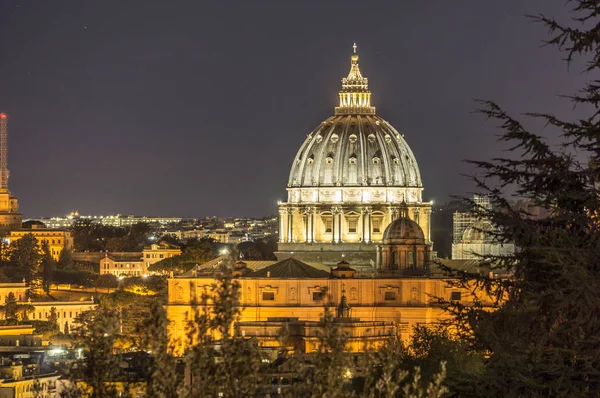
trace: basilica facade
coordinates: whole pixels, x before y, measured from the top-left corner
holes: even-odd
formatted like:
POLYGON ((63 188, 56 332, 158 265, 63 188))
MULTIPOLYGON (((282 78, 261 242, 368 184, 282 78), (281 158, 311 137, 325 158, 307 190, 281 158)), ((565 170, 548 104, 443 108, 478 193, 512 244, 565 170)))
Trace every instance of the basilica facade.
MULTIPOLYGON (((310 133, 295 156, 288 181, 288 201, 279 204, 280 234, 276 261, 233 261, 220 257, 200 265, 181 275, 169 278, 167 312, 170 342, 178 356, 189 347, 188 326, 197 311, 205 310, 199 305, 202 298, 214 294, 215 277, 225 268, 231 267, 239 288, 240 312, 237 324, 242 335, 256 339, 262 348, 280 349, 280 331, 285 327, 293 338, 294 349, 310 352, 315 349, 315 330, 320 328, 327 308, 349 338, 348 350, 361 351, 366 344, 376 347, 394 333, 407 340, 415 326, 437 323, 451 316, 436 304, 435 298, 471 305, 476 288, 463 288, 450 282, 438 265, 443 261, 432 261, 430 227, 431 203, 422 200, 423 187, 415 157, 401 134, 376 114, 366 80, 361 73, 355 48, 348 77, 343 79, 335 114, 310 133)), ((481 272, 474 260, 450 264, 445 266, 460 266, 467 272, 481 272)), ((493 299, 477 291, 481 305, 492 305, 493 299)))
POLYGON ((371 103, 371 93, 368 88, 368 79, 362 76, 359 66, 359 59, 355 45, 348 76, 342 79, 342 88, 339 94, 339 102, 334 115, 324 121, 307 136, 294 158, 287 186, 288 197, 286 202, 279 203, 279 230, 278 259, 293 257, 306 262, 333 265, 344 258, 358 267, 374 266, 377 262, 377 245, 382 243, 384 229, 400 215, 400 205, 406 203, 408 217, 419 225, 424 232, 426 244, 431 245, 430 226, 431 202, 424 202, 422 198, 423 187, 416 159, 404 138, 391 124, 377 115, 375 107, 371 103))

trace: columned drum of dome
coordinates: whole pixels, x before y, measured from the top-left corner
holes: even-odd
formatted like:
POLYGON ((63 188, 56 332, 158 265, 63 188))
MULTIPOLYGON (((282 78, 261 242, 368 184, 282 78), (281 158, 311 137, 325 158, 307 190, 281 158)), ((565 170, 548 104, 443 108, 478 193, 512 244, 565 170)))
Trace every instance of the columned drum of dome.
POLYGON ((376 257, 376 244, 381 243, 385 228, 399 216, 399 206, 404 202, 408 205, 408 217, 416 222, 424 232, 426 243, 430 244, 430 225, 431 203, 422 201, 423 186, 416 158, 404 138, 392 125, 377 115, 375 107, 371 105, 371 93, 368 88, 368 79, 361 75, 355 46, 348 77, 342 79, 342 87, 334 115, 323 122, 309 134, 294 158, 287 186, 288 200, 279 204, 279 242, 277 255, 279 259, 292 256, 306 262, 317 262, 334 265, 340 261, 342 254, 353 265, 374 265, 376 257))

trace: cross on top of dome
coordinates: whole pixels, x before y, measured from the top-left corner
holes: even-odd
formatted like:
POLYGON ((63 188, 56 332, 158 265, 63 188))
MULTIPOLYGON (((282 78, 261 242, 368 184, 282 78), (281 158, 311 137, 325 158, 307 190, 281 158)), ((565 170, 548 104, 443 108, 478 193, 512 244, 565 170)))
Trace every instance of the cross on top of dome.
POLYGON ((342 79, 342 89, 339 94, 339 106, 335 108, 335 115, 352 114, 375 114, 375 107, 371 107, 370 100, 371 93, 368 89, 368 79, 361 74, 358 63, 359 59, 356 43, 353 44, 353 53, 351 57, 351 68, 347 77, 342 79))

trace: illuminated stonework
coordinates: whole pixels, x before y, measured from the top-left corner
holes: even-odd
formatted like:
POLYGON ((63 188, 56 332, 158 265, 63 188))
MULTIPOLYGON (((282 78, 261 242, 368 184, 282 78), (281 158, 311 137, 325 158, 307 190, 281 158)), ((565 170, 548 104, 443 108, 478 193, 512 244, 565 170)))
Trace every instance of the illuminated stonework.
POLYGON ((8 161, 7 132, 7 115, 0 112, 0 232, 5 233, 11 230, 21 228, 22 222, 22 215, 18 210, 18 199, 12 195, 8 188, 8 176, 9 178, 8 161))
POLYGON ((398 217, 401 203, 406 202, 408 206, 408 216, 420 225, 424 232, 426 242, 430 245, 430 225, 431 203, 422 201, 423 186, 417 162, 403 135, 396 130, 386 121, 375 114, 367 79, 361 75, 356 48, 351 60, 351 69, 347 78, 342 79, 342 89, 339 94, 339 105, 335 109, 335 115, 324 121, 308 135, 294 159, 287 186, 288 200, 279 204, 279 243, 277 255, 280 259, 292 256, 303 261, 323 263, 332 265, 338 262, 343 254, 354 265, 373 265, 376 259, 376 244, 382 243, 384 229, 398 217))

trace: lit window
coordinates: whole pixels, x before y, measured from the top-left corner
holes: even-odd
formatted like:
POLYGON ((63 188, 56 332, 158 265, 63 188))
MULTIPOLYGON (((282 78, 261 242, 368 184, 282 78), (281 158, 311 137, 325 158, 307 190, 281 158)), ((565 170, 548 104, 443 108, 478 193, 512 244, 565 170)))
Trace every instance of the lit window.
POLYGON ((378 233, 382 232, 381 231, 381 219, 372 219, 372 222, 373 232, 378 233))
POLYGON ((348 232, 351 233, 355 233, 357 232, 357 228, 358 220, 356 219, 349 219, 348 222, 348 232))
POLYGON ((329 232, 330 233, 332 232, 333 224, 333 219, 331 218, 326 218, 325 220, 324 218, 325 228, 325 232, 329 232))

